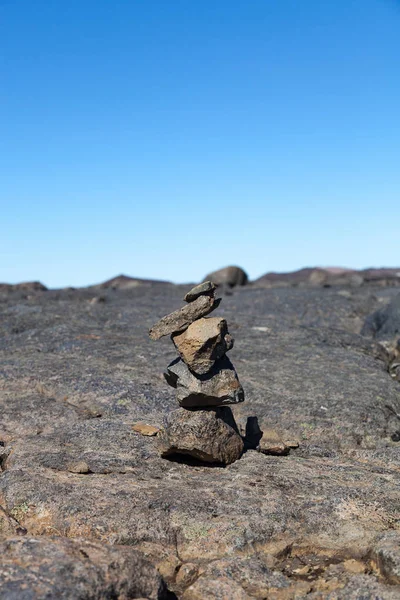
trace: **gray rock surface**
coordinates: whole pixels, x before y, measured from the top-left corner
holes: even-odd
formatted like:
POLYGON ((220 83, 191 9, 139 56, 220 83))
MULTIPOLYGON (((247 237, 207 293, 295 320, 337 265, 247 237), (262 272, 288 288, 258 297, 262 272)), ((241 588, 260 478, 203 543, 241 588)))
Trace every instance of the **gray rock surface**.
POLYGON ((187 455, 207 463, 217 463, 227 465, 239 459, 243 451, 244 445, 235 425, 233 418, 229 409, 222 408, 213 410, 197 410, 193 411, 178 409, 169 415, 163 428, 158 436, 158 446, 162 456, 166 457, 178 454, 187 455))
POLYGON ((114 598, 159 600, 166 599, 166 588, 161 578, 153 566, 134 550, 124 547, 114 547, 84 540, 75 540, 58 537, 29 537, 27 538, 12 538, 0 544, 0 599, 5 600, 84 600, 97 600, 114 598))
POLYGON ((365 286, 358 288, 235 288, 219 310, 237 341, 231 353, 246 392, 246 402, 231 407, 247 446, 241 458, 224 468, 175 462, 159 457, 157 437, 147 437, 131 428, 138 421, 161 428, 164 416, 176 409, 175 393, 159 375, 176 354, 169 339, 154 345, 146 333, 159 316, 175 309, 189 286, 151 285, 102 292, 105 302, 92 302, 99 290, 0 291, 0 538, 6 540, 25 527, 28 536, 84 538, 92 542, 133 547, 155 565, 176 597, 236 597, 279 599, 398 599, 400 588, 387 572, 380 572, 375 558, 384 535, 398 530, 400 446, 394 434, 399 430, 400 384, 389 374, 376 340, 359 335, 366 317, 388 304, 398 293, 398 288, 365 286), (257 453, 256 421, 260 430, 276 429, 286 443, 291 437, 301 444, 284 457, 257 453), (87 469, 77 468, 79 461, 86 463, 87 469))
POLYGON ((150 329, 149 333, 150 339, 157 340, 164 336, 183 331, 192 323, 196 320, 208 314, 218 307, 220 300, 216 299, 212 296, 208 296, 200 295, 197 299, 181 308, 165 316, 150 329))
POLYGON ((171 362, 164 375, 167 382, 170 386, 176 389, 176 398, 180 406, 185 408, 208 407, 236 404, 244 401, 244 392, 233 366, 226 355, 215 362, 212 368, 205 375, 197 375, 191 372, 187 365, 179 358, 171 362))
POLYGON ((229 335, 226 320, 216 317, 199 319, 190 325, 184 332, 172 336, 173 342, 181 357, 194 373, 202 375, 210 371, 216 360, 220 358, 233 347, 234 339, 229 335))
POLYGON ((209 295, 213 293, 216 287, 211 281, 206 281, 200 284, 199 284, 194 287, 183 297, 186 302, 191 302, 197 299, 201 295, 209 295))
POLYGON ((248 283, 248 276, 246 272, 241 268, 237 266, 228 266, 213 272, 209 274, 205 277, 204 281, 211 281, 215 284, 219 286, 229 286, 227 287, 243 286, 248 283))

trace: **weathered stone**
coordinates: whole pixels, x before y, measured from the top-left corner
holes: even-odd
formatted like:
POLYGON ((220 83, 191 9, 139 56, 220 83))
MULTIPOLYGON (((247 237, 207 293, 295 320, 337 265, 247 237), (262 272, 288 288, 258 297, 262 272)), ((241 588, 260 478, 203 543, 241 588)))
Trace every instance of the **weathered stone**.
POLYGON ((196 320, 208 314, 218 307, 220 300, 210 296, 203 296, 198 297, 197 299, 181 308, 165 316, 150 329, 149 333, 150 339, 157 340, 164 336, 177 332, 183 331, 192 323, 196 320))
POLYGON ((280 455, 284 455, 289 453, 291 447, 287 446, 277 431, 273 429, 264 429, 263 434, 260 440, 258 448, 259 451, 265 454, 280 455))
POLYGON ((180 406, 187 408, 219 406, 231 404, 236 404, 244 401, 244 392, 233 366, 226 355, 216 362, 210 370, 205 375, 196 375, 190 371, 188 367, 181 358, 177 358, 168 366, 167 370, 164 374, 167 383, 176 389, 176 398, 180 406))
POLYGON ((176 454, 183 454, 208 463, 231 464, 240 457, 243 451, 243 440, 235 428, 235 423, 230 409, 220 408, 218 409, 189 411, 187 410, 177 409, 168 416, 165 427, 161 431, 158 438, 160 452, 162 457, 166 457, 176 454))
POLYGON ((189 303, 197 299, 201 295, 212 295, 216 288, 215 284, 210 281, 204 281, 204 282, 194 287, 184 296, 184 300, 189 303))
POLYGON ((248 281, 248 277, 246 272, 242 268, 235 266, 229 266, 213 272, 207 275, 204 281, 211 281, 218 286, 221 285, 225 285, 229 287, 242 286, 246 285, 248 281))
POLYGON ((1 563, 0 568, 0 597, 9 600, 65 600, 73 598, 77 600, 109 598, 146 598, 154 600, 166 599, 166 588, 155 568, 136 551, 126 547, 115 547, 80 539, 76 540, 59 537, 26 537, 24 538, 12 538, 0 544, 1 563))
POLYGON ((86 474, 90 473, 90 469, 87 463, 86 462, 81 460, 82 461, 78 461, 68 464, 67 466, 67 470, 72 473, 81 474, 86 474))
POLYGON ((191 370, 200 375, 207 373, 217 360, 233 347, 234 339, 228 334, 227 324, 224 319, 216 317, 199 319, 190 325, 184 332, 172 336, 172 339, 181 357, 191 370))
POLYGON ((132 429, 136 432, 141 434, 142 435, 152 437, 156 435, 160 430, 160 428, 158 427, 146 424, 146 423, 139 422, 132 425, 132 429))

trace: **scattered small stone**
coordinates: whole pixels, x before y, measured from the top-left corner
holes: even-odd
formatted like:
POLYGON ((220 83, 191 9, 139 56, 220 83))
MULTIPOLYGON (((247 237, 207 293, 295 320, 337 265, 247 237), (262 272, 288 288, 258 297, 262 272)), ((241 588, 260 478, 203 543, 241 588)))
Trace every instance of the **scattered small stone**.
POLYGON ((278 432, 273 429, 264 429, 262 437, 260 440, 258 450, 264 454, 281 455, 285 455, 289 453, 290 449, 282 439, 278 432))
POLYGON ((183 360, 179 358, 174 360, 168 367, 165 376, 167 383, 176 389, 176 397, 180 406, 186 408, 196 408, 218 406, 232 404, 236 404, 244 401, 244 392, 233 366, 228 357, 225 356, 216 362, 210 371, 205 375, 194 375, 190 370, 183 360))
POLYGON ((202 295, 209 295, 213 294, 216 288, 215 284, 210 281, 206 281, 194 287, 185 295, 184 300, 189 303, 192 302, 202 295))
POLYGON ((139 433, 144 436, 156 436, 160 430, 160 428, 141 422, 140 422, 132 424, 132 428, 135 432, 139 433))
POLYGON ((289 440, 286 440, 285 438, 284 443, 288 448, 295 449, 299 447, 299 441, 293 439, 289 440))
POLYGON ((204 374, 208 372, 217 360, 233 347, 234 339, 229 335, 226 321, 221 318, 215 317, 213 318, 201 318, 190 325, 184 332, 172 336, 172 339, 181 357, 191 370, 198 374, 204 374))
POLYGON ((243 440, 236 430, 228 423, 233 421, 230 409, 219 408, 211 410, 193 410, 193 411, 177 409, 169 415, 165 426, 161 431, 158 437, 159 448, 162 456, 166 457, 176 454, 188 455, 196 459, 209 463, 230 464, 239 458, 243 451, 243 440))
POLYGON ((183 331, 188 328, 190 324, 196 320, 205 316, 217 308, 220 303, 220 299, 216 299, 212 296, 203 296, 198 297, 197 299, 178 310, 164 317, 150 329, 149 333, 150 339, 157 340, 164 336, 183 331))
POLYGON ((361 562, 357 560, 353 559, 348 559, 343 562, 343 566, 345 570, 353 574, 360 574, 365 573, 366 569, 366 565, 361 562))
POLYGON ((96 296, 89 300, 90 305, 91 304, 95 304, 104 303, 106 302, 106 297, 104 296, 96 296))
POLYGON ((88 465, 84 460, 73 463, 72 463, 67 466, 67 470, 72 473, 81 474, 86 474, 90 473, 90 469, 88 465))

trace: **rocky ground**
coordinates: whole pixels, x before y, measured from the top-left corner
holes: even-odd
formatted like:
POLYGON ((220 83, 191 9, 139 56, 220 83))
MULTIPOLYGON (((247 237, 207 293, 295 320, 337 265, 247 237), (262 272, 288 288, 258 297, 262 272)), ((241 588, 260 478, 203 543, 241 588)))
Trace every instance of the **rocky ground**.
POLYGON ((224 468, 183 457, 178 461, 159 458, 155 434, 167 415, 177 407, 173 392, 161 375, 176 353, 168 337, 156 343, 148 337, 148 330, 160 317, 182 305, 182 297, 190 287, 144 282, 126 289, 49 290, 5 287, 0 290, 0 585, 0 600, 136 598, 178 598, 184 600, 395 599, 400 597, 400 386, 396 358, 398 287, 350 286, 269 289, 253 285, 226 292, 215 315, 225 317, 236 344, 230 352, 246 394, 246 402, 231 407, 246 445, 241 459, 224 468), (278 455, 257 451, 262 433, 285 450, 278 455))

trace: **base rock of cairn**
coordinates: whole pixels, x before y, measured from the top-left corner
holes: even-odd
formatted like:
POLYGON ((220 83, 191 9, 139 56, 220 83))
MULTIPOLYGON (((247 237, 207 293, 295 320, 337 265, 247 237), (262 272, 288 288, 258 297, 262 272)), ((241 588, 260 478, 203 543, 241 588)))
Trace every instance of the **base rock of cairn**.
POLYGON ((162 457, 168 457, 177 454, 185 454, 197 459, 208 463, 231 464, 240 457, 243 451, 243 441, 235 428, 233 416, 229 408, 217 408, 208 411, 198 410, 193 411, 177 409, 168 416, 165 427, 158 436, 159 448, 162 457))
POLYGON ((226 321, 220 318, 204 318, 219 305, 220 301, 214 297, 216 286, 208 280, 189 291, 184 298, 189 303, 182 308, 162 318, 149 332, 150 337, 156 340, 166 335, 170 336, 180 356, 171 363, 164 374, 167 383, 176 390, 176 398, 180 407, 167 418, 165 425, 157 437, 161 456, 165 457, 177 454, 189 455, 199 460, 210 463, 229 464, 240 458, 243 451, 243 441, 237 429, 231 410, 226 405, 244 402, 244 392, 234 368, 226 354, 233 346, 234 341, 229 334, 226 321))

